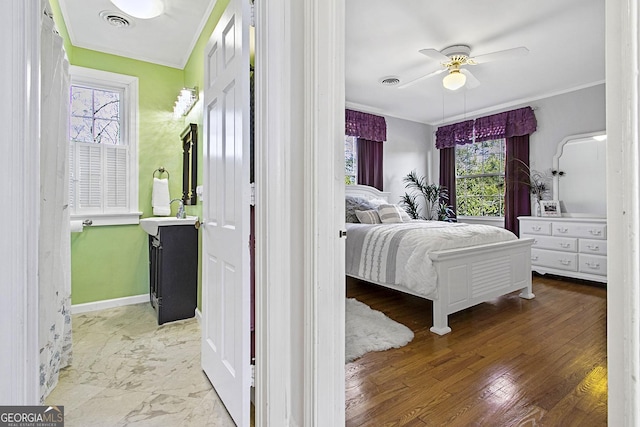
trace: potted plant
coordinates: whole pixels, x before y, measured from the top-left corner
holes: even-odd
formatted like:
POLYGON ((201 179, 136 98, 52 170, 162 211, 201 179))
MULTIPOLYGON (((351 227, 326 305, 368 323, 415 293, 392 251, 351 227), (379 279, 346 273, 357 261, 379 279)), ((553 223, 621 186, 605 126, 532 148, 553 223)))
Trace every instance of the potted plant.
POLYGON ((447 204, 449 198, 448 191, 445 187, 434 184, 428 184, 424 176, 418 176, 414 169, 402 179, 405 183, 405 187, 412 191, 409 193, 405 192, 401 199, 401 203, 410 217, 414 219, 449 221, 453 216, 453 211, 451 206, 447 204), (421 207, 419 197, 423 199, 425 216, 420 215, 421 207))
POLYGON ((525 180, 517 181, 522 184, 523 184, 529 188, 529 190, 535 201, 535 216, 541 216, 540 207, 540 201, 545 199, 545 198, 549 193, 551 189, 549 185, 550 179, 548 175, 532 169, 519 159, 513 159, 519 163, 519 165, 517 165, 526 177, 525 180))

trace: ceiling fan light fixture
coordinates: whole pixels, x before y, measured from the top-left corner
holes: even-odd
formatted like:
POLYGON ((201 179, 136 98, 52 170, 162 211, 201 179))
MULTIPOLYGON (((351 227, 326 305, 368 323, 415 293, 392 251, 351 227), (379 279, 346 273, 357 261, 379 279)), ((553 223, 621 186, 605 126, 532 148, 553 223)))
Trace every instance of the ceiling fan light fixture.
POLYGON ((444 87, 449 90, 454 91, 464 86, 466 82, 466 76, 458 70, 452 70, 448 75, 444 77, 442 82, 444 87))
POLYGON ((154 18, 160 15, 164 12, 164 4, 162 0, 111 0, 111 2, 123 12, 133 17, 141 19, 149 19, 154 18))

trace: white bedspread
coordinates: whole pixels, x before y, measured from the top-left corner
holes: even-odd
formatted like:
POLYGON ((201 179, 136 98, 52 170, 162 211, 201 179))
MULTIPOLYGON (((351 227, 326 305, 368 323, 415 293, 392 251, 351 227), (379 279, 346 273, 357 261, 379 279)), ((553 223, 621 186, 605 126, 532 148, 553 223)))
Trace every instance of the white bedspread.
POLYGON ((403 287, 431 299, 437 298, 437 274, 428 253, 443 250, 467 247, 513 240, 518 240, 514 234, 505 229, 486 225, 454 223, 435 221, 413 221, 405 223, 372 225, 364 224, 347 224, 346 263, 346 273, 351 276, 383 284, 391 284, 403 287))

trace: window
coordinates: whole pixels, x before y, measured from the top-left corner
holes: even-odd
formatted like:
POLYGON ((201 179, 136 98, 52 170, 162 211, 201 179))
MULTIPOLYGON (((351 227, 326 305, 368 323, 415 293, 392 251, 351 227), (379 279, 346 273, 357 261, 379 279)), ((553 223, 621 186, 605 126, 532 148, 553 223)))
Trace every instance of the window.
POLYGON ((456 191, 457 213, 461 216, 504 216, 504 181, 505 155, 505 139, 492 140, 456 146, 456 191))
POLYGON ((70 169, 69 204, 71 217, 77 219, 91 219, 94 225, 137 224, 141 213, 138 209, 137 118, 137 78, 90 69, 71 66, 69 134, 70 149, 69 153, 70 169))
POLYGON ((357 138, 353 136, 345 136, 345 184, 350 185, 358 184, 357 183, 357 138))

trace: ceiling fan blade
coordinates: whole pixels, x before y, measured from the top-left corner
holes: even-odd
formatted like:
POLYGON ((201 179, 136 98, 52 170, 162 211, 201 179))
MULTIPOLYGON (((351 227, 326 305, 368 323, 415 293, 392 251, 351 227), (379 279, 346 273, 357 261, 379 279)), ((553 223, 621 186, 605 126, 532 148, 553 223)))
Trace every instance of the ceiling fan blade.
POLYGON ((504 50, 477 56, 469 59, 469 64, 480 64, 493 61, 501 60, 510 59, 527 55, 530 51, 525 47, 519 47, 515 48, 504 50))
POLYGON ((467 77, 465 85, 468 89, 472 89, 478 87, 480 84, 479 80, 468 70, 464 68, 463 68, 459 71, 467 77))
POLYGON ((450 61, 450 58, 443 54, 439 51, 435 49, 421 49, 423 50, 419 50, 419 52, 433 60, 440 62, 444 62, 446 63, 450 61))
POLYGON ((435 76, 444 72, 448 70, 444 68, 441 69, 437 70, 417 78, 408 82, 402 84, 397 87, 401 89, 405 88, 421 81, 431 77, 435 76))

